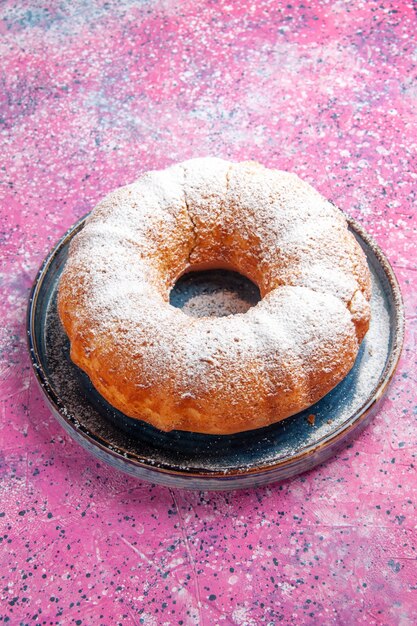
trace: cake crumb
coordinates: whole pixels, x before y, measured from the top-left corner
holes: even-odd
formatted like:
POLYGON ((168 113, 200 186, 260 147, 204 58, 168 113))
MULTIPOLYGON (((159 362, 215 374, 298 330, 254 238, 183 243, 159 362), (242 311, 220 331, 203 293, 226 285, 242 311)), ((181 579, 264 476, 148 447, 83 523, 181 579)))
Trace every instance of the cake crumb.
POLYGON ((307 421, 308 421, 310 425, 314 426, 315 422, 315 416, 314 414, 310 414, 309 416, 308 414, 307 421))

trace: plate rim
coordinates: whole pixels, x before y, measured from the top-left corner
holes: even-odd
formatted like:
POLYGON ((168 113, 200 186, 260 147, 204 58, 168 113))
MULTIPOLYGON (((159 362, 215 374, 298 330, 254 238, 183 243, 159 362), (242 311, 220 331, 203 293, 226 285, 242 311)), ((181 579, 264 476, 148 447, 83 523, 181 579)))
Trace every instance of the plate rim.
MULTIPOLYGON (((124 464, 128 463, 139 471, 163 474, 187 479, 227 481, 253 476, 270 475, 288 466, 302 463, 303 459, 316 455, 321 448, 330 448, 330 453, 336 445, 348 444, 350 434, 366 425, 367 418, 386 393, 396 371, 402 352, 405 329, 405 318, 404 305, 399 282, 388 259, 380 247, 364 227, 351 217, 345 214, 350 229, 363 240, 372 251, 383 270, 393 295, 393 308, 395 315, 390 314, 390 320, 394 322, 392 332, 393 340, 385 366, 367 400, 343 423, 334 431, 325 435, 296 454, 258 466, 221 469, 179 468, 157 462, 153 464, 148 460, 142 459, 116 446, 110 446, 81 423, 67 409, 50 383, 39 355, 35 332, 35 322, 38 298, 45 278, 54 259, 82 227, 89 212, 73 224, 62 236, 49 252, 40 266, 30 291, 26 317, 27 343, 33 371, 40 388, 47 400, 49 407, 71 436, 77 435, 77 443, 80 435, 89 449, 98 447, 107 455, 124 464)), ((305 471, 326 460, 321 458, 311 466, 300 472, 305 471)))

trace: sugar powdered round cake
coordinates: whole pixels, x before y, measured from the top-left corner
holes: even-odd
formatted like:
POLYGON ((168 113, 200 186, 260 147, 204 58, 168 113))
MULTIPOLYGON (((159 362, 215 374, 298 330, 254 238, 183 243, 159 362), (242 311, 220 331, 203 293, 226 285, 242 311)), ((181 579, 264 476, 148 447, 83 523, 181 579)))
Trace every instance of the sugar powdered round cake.
POLYGON ((216 158, 194 159, 163 170, 146 173, 137 182, 112 192, 91 212, 82 231, 72 240, 69 256, 60 281, 58 304, 59 315, 70 341, 72 361, 86 372, 99 393, 112 405, 130 417, 145 421, 166 432, 173 429, 215 434, 227 434, 264 427, 303 410, 324 396, 347 375, 354 363, 370 319, 370 275, 363 252, 348 228, 342 212, 294 174, 268 169, 254 162, 232 163, 216 158), (169 303, 170 290, 184 272, 212 268, 232 269, 250 278, 259 288, 262 299, 245 313, 219 317, 192 318, 169 303))

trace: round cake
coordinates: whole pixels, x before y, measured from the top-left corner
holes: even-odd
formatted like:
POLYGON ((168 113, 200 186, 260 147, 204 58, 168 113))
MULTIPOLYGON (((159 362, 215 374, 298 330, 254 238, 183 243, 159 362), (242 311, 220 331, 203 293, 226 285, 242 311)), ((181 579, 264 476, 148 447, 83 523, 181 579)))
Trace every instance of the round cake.
POLYGON ((254 162, 233 163, 217 158, 193 159, 164 170, 146 173, 136 182, 110 193, 89 215, 82 230, 74 237, 60 282, 58 302, 59 315, 70 341, 72 361, 86 372, 96 389, 109 403, 129 417, 139 419, 167 432, 174 429, 213 434, 227 434, 264 427, 297 413, 318 401, 341 381, 351 369, 370 321, 370 274, 364 254, 348 227, 343 213, 294 174, 265 168, 254 162), (213 268, 233 269, 258 285, 262 299, 245 313, 218 317, 193 318, 169 304, 170 289, 185 272, 213 268))

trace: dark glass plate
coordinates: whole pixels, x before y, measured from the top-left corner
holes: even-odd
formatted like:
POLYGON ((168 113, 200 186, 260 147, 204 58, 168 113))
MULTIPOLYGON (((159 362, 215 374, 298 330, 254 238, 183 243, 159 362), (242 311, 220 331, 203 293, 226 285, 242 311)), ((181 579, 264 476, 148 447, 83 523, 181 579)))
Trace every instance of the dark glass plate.
MULTIPOLYGON (((70 361, 68 341, 59 321, 56 306, 57 289, 71 239, 83 226, 85 217, 65 234, 44 262, 37 276, 30 296, 27 325, 29 349, 35 373, 45 397, 55 415, 70 435, 90 452, 115 467, 144 480, 173 487, 222 490, 252 487, 282 480, 305 471, 326 460, 358 434, 369 421, 380 402, 395 371, 401 352, 404 329, 404 314, 400 289, 390 264, 378 246, 358 224, 350 220, 350 227, 365 252, 372 275, 372 322, 352 371, 337 387, 319 402, 305 411, 267 428, 226 436, 205 435, 178 431, 164 433, 145 423, 127 417, 108 404, 96 391, 85 374, 70 361), (314 425, 307 418, 314 414, 314 425)), ((186 299, 187 286, 183 284, 180 296, 186 299)), ((222 282, 221 271, 216 280, 222 282)), ((243 294, 249 301, 253 295, 243 294)), ((226 290, 228 277, 224 277, 226 290)))

